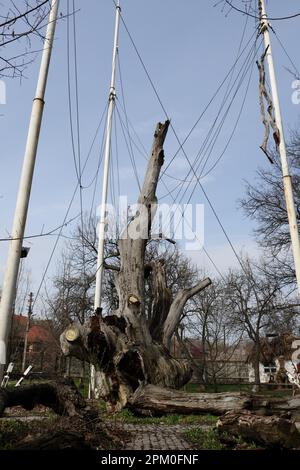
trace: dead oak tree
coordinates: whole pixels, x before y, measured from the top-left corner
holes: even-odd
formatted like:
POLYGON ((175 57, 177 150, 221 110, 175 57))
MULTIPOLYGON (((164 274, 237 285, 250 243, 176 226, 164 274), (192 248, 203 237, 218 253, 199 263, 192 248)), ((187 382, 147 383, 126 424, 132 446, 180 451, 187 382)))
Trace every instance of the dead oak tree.
POLYGON ((212 283, 208 278, 199 282, 191 288, 183 289, 172 299, 166 284, 163 261, 157 260, 145 267, 145 253, 147 242, 151 236, 151 227, 157 204, 156 191, 160 173, 164 160, 164 152, 163 147, 169 125, 169 121, 157 125, 150 157, 143 185, 138 200, 139 209, 118 240, 118 248, 120 256, 120 266, 116 271, 115 283, 119 302, 118 309, 111 316, 94 315, 83 325, 71 324, 61 336, 61 344, 64 354, 88 361, 94 365, 96 370, 96 385, 99 396, 107 401, 113 409, 125 406, 138 387, 149 384, 174 389, 182 387, 190 379, 192 372, 189 361, 179 361, 171 356, 170 351, 171 339, 179 323, 184 308, 188 300, 212 283), (151 276, 154 296, 152 307, 152 322, 148 321, 145 310, 145 276, 151 276))

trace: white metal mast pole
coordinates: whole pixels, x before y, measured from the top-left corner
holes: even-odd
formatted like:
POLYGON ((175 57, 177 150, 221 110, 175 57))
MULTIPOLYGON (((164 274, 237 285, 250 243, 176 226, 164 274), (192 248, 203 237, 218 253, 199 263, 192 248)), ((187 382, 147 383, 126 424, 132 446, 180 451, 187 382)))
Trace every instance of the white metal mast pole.
POLYGON ((99 229, 98 252, 96 278, 95 295, 94 306, 95 310, 101 306, 103 269, 104 259, 105 227, 106 223, 106 210, 108 186, 109 174, 111 143, 112 119, 116 96, 115 87, 116 64, 118 48, 119 25, 121 8, 120 7, 120 1, 118 0, 116 6, 115 28, 112 63, 112 71, 109 95, 109 102, 107 118, 105 151, 103 177, 102 196, 100 214, 99 229))
POLYGON ((289 224, 292 247, 295 267, 298 290, 298 295, 300 295, 300 244, 297 220, 296 215, 292 187, 292 183, 291 176, 289 172, 287 153, 281 114, 279 97, 278 92, 274 65, 272 53, 272 48, 269 30, 269 24, 265 4, 265 0, 259 0, 259 9, 261 17, 261 30, 263 34, 267 60, 269 71, 269 75, 273 101, 276 124, 278 128, 280 135, 279 151, 281 160, 285 197, 289 224))
MULTIPOLYGON (((121 9, 120 6, 120 0, 118 0, 116 4, 114 39, 112 61, 112 71, 109 94, 109 102, 107 118, 106 131, 105 153, 104 160, 102 195, 101 206, 100 211, 98 248, 96 276, 94 307, 94 311, 101 307, 103 274, 104 256, 105 233, 106 217, 106 210, 108 187, 111 143, 112 120, 116 96, 115 87, 116 64, 118 48, 119 26, 121 9)), ((90 371, 89 398, 93 398, 95 394, 95 368, 91 363, 90 371)))
POLYGON ((0 307, 0 384, 4 371, 4 367, 6 363, 7 338, 11 321, 13 305, 16 293, 16 287, 21 253, 27 215, 34 169, 44 106, 44 98, 53 43, 59 3, 59 0, 52 0, 47 29, 44 44, 36 92, 33 102, 31 115, 26 144, 23 165, 19 187, 11 236, 12 238, 9 247, 7 264, 3 282, 2 296, 0 307))

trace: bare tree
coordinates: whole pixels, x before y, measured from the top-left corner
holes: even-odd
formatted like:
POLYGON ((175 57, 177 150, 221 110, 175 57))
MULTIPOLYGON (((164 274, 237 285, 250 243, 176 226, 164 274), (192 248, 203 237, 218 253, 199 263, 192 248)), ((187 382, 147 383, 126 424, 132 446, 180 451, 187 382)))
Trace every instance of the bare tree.
POLYGON ((43 34, 50 8, 50 0, 24 0, 20 1, 8 0, 4 0, 1 5, 2 13, 0 17, 0 76, 13 78, 16 77, 21 78, 27 66, 33 61, 34 53, 40 48, 42 43, 40 40, 44 38, 43 34))
MULTIPOLYGON (((273 272, 283 280, 287 284, 293 285, 295 282, 295 272, 290 247, 291 243, 282 177, 282 173, 278 153, 273 150, 272 157, 274 164, 262 169, 257 172, 257 178, 254 184, 246 183, 246 196, 241 200, 241 205, 247 215, 258 223, 255 232, 256 237, 260 243, 268 252, 273 272)), ((299 227, 300 227, 300 138, 299 132, 291 132, 288 148, 288 154, 296 209, 296 213, 299 227)))
POLYGON ((254 345, 254 362, 255 384, 259 387, 260 381, 259 365, 261 354, 261 335, 284 319, 284 326, 288 332, 293 328, 294 324, 292 321, 297 313, 297 303, 290 304, 284 296, 280 278, 268 273, 266 266, 266 261, 262 259, 258 263, 246 257, 242 258, 243 270, 230 271, 226 277, 228 305, 231 311, 231 320, 233 324, 240 325, 254 345))
POLYGON ((223 280, 218 279, 214 279, 212 285, 197 296, 192 299, 185 320, 186 328, 192 338, 199 338, 201 342, 202 361, 196 363, 205 383, 213 383, 216 392, 221 378, 226 376, 228 365, 241 341, 244 331, 244 326, 233 321, 227 297, 228 291, 227 287, 223 280))

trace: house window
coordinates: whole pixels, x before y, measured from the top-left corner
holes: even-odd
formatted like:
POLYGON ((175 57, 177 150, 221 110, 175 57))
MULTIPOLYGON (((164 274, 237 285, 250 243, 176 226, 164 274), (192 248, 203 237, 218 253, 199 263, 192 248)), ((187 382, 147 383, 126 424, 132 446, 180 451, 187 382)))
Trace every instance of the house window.
POLYGON ((272 374, 276 373, 277 369, 275 364, 274 363, 270 363, 268 364, 264 364, 264 373, 268 374, 272 374))

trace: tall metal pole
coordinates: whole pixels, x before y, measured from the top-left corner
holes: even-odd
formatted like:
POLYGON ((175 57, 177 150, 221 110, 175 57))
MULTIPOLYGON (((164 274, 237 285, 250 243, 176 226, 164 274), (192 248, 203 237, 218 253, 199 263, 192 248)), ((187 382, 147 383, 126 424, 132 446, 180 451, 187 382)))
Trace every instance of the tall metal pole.
POLYGON ((107 118, 105 151, 103 177, 102 196, 101 207, 100 212, 99 231, 98 252, 97 263, 96 282, 94 306, 95 310, 101 306, 103 269, 104 259, 105 225, 106 225, 106 209, 108 186, 111 143, 112 119, 116 96, 115 87, 116 64, 118 48, 119 25, 121 8, 120 7, 120 1, 118 0, 116 7, 114 41, 112 63, 112 71, 109 95, 109 102, 107 118))
POLYGON ((28 314, 27 318, 25 334, 24 343, 23 353, 22 364, 22 373, 24 373, 26 366, 27 347, 28 341, 28 335, 30 327, 30 322, 32 314, 33 294, 31 291, 29 295, 28 308, 28 314))
POLYGON ((289 172, 286 147, 282 122, 281 112, 274 65, 272 51, 271 39, 270 38, 268 17, 266 11, 265 0, 259 0, 259 8, 261 20, 261 31, 264 37, 264 43, 266 51, 266 56, 269 70, 270 86, 271 86, 276 124, 278 128, 280 135, 279 151, 281 160, 282 171, 285 196, 288 218, 291 240, 295 267, 298 290, 298 295, 300 295, 300 244, 297 220, 296 215, 292 187, 292 183, 291 176, 289 172))
MULTIPOLYGON (((111 144, 112 121, 116 95, 115 88, 116 64, 118 48, 119 26, 121 9, 120 6, 120 0, 118 0, 116 4, 114 39, 112 61, 112 70, 109 94, 109 103, 107 116, 105 150, 103 176, 102 195, 101 206, 100 211, 98 248, 96 276, 94 307, 95 311, 101 307, 102 291, 104 256, 105 233, 106 217, 106 210, 108 187, 111 144)), ((90 365, 90 372, 89 398, 93 398, 95 394, 95 369, 93 365, 90 365)))
POLYGON ((51 9, 45 39, 35 97, 33 103, 26 145, 23 164, 14 218, 7 264, 3 282, 2 296, 0 307, 0 383, 3 376, 6 359, 7 341, 13 306, 16 293, 16 287, 21 253, 27 215, 34 169, 44 106, 44 98, 52 49, 58 10, 59 0, 52 0, 51 5, 51 9))

